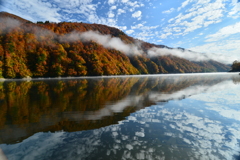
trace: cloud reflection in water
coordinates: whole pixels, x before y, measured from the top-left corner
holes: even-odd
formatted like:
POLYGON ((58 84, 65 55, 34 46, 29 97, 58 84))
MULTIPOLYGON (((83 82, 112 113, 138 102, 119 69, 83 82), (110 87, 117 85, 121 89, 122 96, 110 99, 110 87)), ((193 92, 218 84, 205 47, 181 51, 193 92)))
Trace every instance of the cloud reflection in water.
POLYGON ((100 117, 86 116, 89 119, 100 118, 124 110, 125 106, 134 105, 138 105, 143 99, 156 102, 156 104, 133 113, 124 120, 121 121, 117 124, 91 130, 74 132, 67 132, 61 131, 53 133, 47 132, 39 132, 19 143, 10 145, 2 144, 0 146, 9 159, 91 159, 128 159, 202 159, 206 160, 211 159, 232 159, 239 153, 240 149, 239 119, 237 115, 240 111, 239 104, 239 100, 234 99, 239 96, 239 86, 234 84, 230 81, 225 81, 214 85, 208 86, 200 84, 192 86, 173 92, 160 93, 153 90, 137 96, 129 95, 124 99, 118 101, 113 104, 108 104, 100 110, 94 113, 100 117), (189 97, 181 100, 180 99, 184 97, 189 97))

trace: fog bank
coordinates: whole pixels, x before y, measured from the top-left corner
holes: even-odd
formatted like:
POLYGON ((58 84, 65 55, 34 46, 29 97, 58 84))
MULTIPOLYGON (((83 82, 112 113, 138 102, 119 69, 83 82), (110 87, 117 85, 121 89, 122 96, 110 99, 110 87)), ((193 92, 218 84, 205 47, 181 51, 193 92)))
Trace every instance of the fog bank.
POLYGON ((121 39, 117 37, 113 37, 110 35, 103 35, 98 32, 94 31, 80 32, 75 31, 60 37, 60 42, 72 42, 80 40, 81 41, 86 42, 93 41, 104 46, 105 48, 109 48, 118 50, 124 53, 129 56, 133 55, 146 55, 149 57, 166 56, 170 55, 186 59, 190 61, 207 61, 212 60, 220 62, 226 64, 232 64, 233 61, 237 59, 237 57, 232 57, 224 55, 212 53, 202 53, 194 52, 187 50, 163 48, 152 47, 144 54, 144 52, 141 48, 141 43, 140 45, 138 41, 134 44, 128 44, 124 43, 121 39))
POLYGON ((226 64, 231 64, 238 58, 236 57, 232 57, 220 54, 210 53, 204 53, 194 52, 187 50, 176 49, 160 48, 152 47, 154 48, 149 49, 148 52, 147 52, 150 57, 160 56, 164 56, 171 55, 182 58, 192 61, 198 61, 196 62, 203 61, 207 61, 212 60, 226 64))
POLYGON ((112 37, 111 35, 103 35, 98 32, 95 31, 79 32, 74 31, 61 37, 60 38, 60 42, 73 42, 79 40, 83 42, 86 42, 93 41, 104 46, 106 48, 110 48, 118 50, 128 55, 138 55, 143 54, 143 51, 139 49, 138 49, 137 45, 133 44, 128 44, 124 43, 121 39, 116 37, 112 37))
MULTIPOLYGON (((97 43, 102 45, 103 47, 118 50, 129 56, 136 55, 146 55, 149 57, 166 56, 170 55, 186 59, 192 61, 205 61, 214 60, 226 64, 231 64, 239 58, 229 55, 218 54, 212 53, 202 53, 194 52, 187 50, 177 49, 161 48, 153 47, 147 50, 148 51, 143 51, 141 46, 141 42, 137 41, 132 44, 127 44, 117 37, 113 37, 112 35, 103 35, 96 31, 90 31, 82 32, 74 31, 64 35, 58 35, 51 31, 38 26, 34 26, 35 29, 34 32, 35 35, 38 40, 42 39, 39 37, 48 37, 48 39, 56 39, 60 42, 73 42, 77 41, 88 42, 93 41, 97 43)), ((0 18, 0 22, 5 25, 0 26, 0 30, 4 30, 5 28, 12 29, 19 26, 23 23, 15 19, 9 18, 0 18)), ((28 32, 33 31, 29 28, 25 28, 25 31, 28 32)), ((8 32, 12 32, 9 29, 8 32)), ((47 44, 50 45, 52 44, 47 44)))

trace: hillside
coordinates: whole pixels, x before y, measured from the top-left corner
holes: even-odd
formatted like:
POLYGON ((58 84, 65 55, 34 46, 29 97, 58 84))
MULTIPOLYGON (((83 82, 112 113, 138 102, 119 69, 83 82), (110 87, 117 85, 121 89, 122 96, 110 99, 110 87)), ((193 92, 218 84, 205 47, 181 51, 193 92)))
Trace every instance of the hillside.
MULTIPOLYGON (((156 45, 141 41, 128 36, 119 29, 99 24, 93 24, 66 22, 57 23, 43 22, 33 23, 20 17, 4 12, 0 12, 0 77, 9 78, 36 77, 76 76, 89 76, 112 75, 150 74, 173 73, 209 72, 222 72, 230 70, 228 66, 212 60, 208 61, 194 62, 186 59, 170 55, 164 55, 158 54, 153 56, 149 54, 149 50, 153 48, 158 49, 164 48, 170 51, 174 49, 163 45, 156 45)), ((181 51, 180 47, 178 50, 181 51)))

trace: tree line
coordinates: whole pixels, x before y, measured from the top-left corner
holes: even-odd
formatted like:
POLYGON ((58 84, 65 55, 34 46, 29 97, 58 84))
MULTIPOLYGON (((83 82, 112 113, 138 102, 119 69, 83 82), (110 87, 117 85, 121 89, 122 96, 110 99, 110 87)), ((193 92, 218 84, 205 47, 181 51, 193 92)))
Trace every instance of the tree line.
MULTIPOLYGON (((1 20, 0 27, 0 77, 5 78, 41 77, 75 76, 90 76, 113 75, 151 74, 174 73, 210 72, 224 71, 228 71, 229 67, 215 61, 207 62, 192 62, 185 59, 172 56, 147 57, 146 54, 135 56, 128 56, 117 50, 113 49, 107 48, 93 41, 85 42, 78 40, 66 42, 59 40, 59 37, 74 32, 97 31, 102 34, 120 38, 124 43, 133 45, 136 41, 140 41, 128 36, 123 32, 116 28, 98 24, 91 24, 71 22, 51 23, 48 21, 44 23, 33 23, 13 15, 5 13, 1 13, 0 16, 1 20), (15 24, 19 23, 20 24, 9 27, 10 20, 15 24)), ((156 45, 141 41, 140 49, 145 51, 152 47, 156 47, 156 45)))
POLYGON ((236 60, 235 60, 232 65, 232 67, 231 65, 232 69, 231 72, 239 72, 240 70, 240 62, 236 60))

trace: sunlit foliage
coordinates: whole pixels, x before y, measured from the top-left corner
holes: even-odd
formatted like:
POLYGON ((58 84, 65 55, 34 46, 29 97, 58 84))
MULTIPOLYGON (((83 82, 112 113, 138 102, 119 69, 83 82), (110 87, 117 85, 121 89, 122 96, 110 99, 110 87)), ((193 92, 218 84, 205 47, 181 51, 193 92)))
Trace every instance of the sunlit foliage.
POLYGON ((104 25, 69 22, 54 23, 48 22, 50 21, 33 23, 11 14, 1 12, 0 15, 1 20, 0 25, 0 78, 44 77, 73 76, 85 76, 118 75, 147 74, 174 73, 208 72, 226 71, 230 68, 228 68, 222 64, 212 61, 211 63, 207 62, 198 63, 189 61, 185 59, 170 56, 148 57, 147 52, 146 51, 152 47, 167 47, 165 46, 159 46, 141 41, 128 36, 125 33, 118 29, 104 25), (62 37, 69 36, 70 33, 79 33, 91 30, 101 34, 119 38, 126 44, 133 45, 137 43, 140 44, 137 48, 147 53, 145 53, 134 55, 127 55, 115 49, 106 48, 104 46, 93 41, 87 41, 76 39, 69 40, 62 37))

